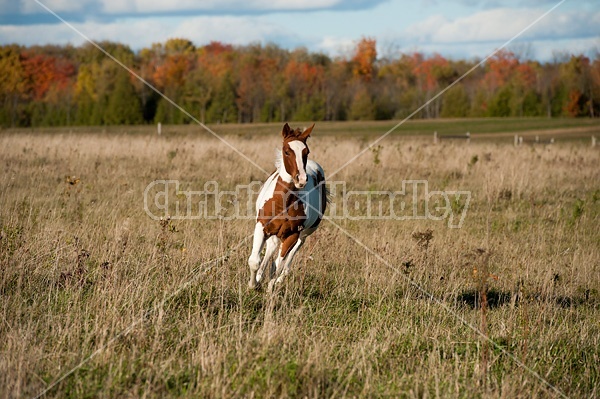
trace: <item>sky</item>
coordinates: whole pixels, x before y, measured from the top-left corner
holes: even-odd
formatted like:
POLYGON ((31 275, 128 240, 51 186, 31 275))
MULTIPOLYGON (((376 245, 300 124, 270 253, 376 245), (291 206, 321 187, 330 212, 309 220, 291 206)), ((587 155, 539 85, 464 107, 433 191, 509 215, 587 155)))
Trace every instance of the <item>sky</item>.
MULTIPOLYGON (((128 44, 134 51, 171 38, 186 38, 198 45, 216 41, 237 45, 274 43, 284 48, 292 49, 300 47, 334 56, 349 56, 357 41, 363 37, 376 38, 379 57, 396 57, 400 53, 419 51, 428 54, 436 53, 455 59, 483 58, 522 31, 557 4, 560 0, 428 0, 416 1, 394 0, 148 0, 0 0, 0 44, 16 43, 23 45, 64 44, 82 45, 86 40, 52 14, 48 9, 65 20, 81 33, 94 41, 108 40, 128 44)), ((561 4, 509 44, 508 48, 521 57, 546 61, 568 54, 585 54, 594 58, 600 50, 600 0, 564 0, 561 4)))

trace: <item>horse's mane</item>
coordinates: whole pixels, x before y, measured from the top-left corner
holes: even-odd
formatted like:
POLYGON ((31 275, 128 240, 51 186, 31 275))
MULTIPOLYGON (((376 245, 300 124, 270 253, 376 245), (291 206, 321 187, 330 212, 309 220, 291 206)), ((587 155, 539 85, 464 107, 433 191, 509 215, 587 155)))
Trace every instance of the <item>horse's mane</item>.
POLYGON ((280 149, 275 149, 275 167, 278 171, 282 163, 282 150, 280 149))

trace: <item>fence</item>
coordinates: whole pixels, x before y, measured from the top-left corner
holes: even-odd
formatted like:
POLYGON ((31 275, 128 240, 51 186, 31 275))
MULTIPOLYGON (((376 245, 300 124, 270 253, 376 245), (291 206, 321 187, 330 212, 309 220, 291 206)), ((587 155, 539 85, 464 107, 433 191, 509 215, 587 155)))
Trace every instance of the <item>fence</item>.
MULTIPOLYGON (((555 144, 555 138, 542 138, 538 135, 532 138, 518 135, 514 135, 514 146, 519 146, 525 144, 555 144)), ((439 135, 436 130, 433 134, 433 140, 434 144, 438 144, 442 140, 452 139, 453 140, 466 140, 466 144, 470 144, 471 136, 470 132, 467 132, 463 135, 439 135)), ((597 143, 596 137, 592 135, 591 138, 591 147, 596 147, 597 143)))
POLYGON ((447 139, 462 139, 466 140, 467 145, 468 144, 470 143, 470 139, 471 137, 470 132, 466 132, 466 134, 462 135, 448 135, 438 136, 438 134, 436 130, 434 133, 434 143, 436 144, 442 139, 446 140, 447 139))

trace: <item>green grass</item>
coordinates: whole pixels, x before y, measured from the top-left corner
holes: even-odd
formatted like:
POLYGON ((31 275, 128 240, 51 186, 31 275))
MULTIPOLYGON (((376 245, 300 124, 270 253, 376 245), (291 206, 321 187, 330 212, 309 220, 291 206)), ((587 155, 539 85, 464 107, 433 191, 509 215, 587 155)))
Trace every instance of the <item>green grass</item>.
MULTIPOLYGON (((434 131, 441 135, 462 135, 469 131, 474 139, 479 135, 502 134, 506 135, 534 133, 546 130, 561 129, 552 137, 588 137, 592 134, 600 135, 600 128, 596 120, 589 118, 459 118, 455 119, 407 120, 389 134, 393 136, 433 136, 434 131)), ((333 122, 317 122, 317 134, 325 136, 375 138, 389 131, 402 121, 333 122)), ((66 132, 79 133, 104 133, 151 134, 157 132, 154 126, 107 126, 105 127, 33 128, 29 129, 8 129, 4 131, 28 131, 33 132, 62 134, 66 132)), ((208 125, 216 134, 229 136, 233 135, 250 138, 255 136, 272 135, 280 130, 282 123, 256 123, 254 124, 242 124, 208 125)), ((188 125, 168 125, 162 127, 162 135, 174 136, 200 133, 210 135, 204 128, 193 123, 188 125)), ((289 122, 293 126, 307 126, 313 122, 289 122)))

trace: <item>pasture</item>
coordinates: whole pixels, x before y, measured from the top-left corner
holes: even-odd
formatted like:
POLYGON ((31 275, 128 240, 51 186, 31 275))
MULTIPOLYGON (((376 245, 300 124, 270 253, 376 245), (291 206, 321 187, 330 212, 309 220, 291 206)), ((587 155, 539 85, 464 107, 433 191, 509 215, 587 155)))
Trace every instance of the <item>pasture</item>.
MULTIPOLYGON (((590 147, 589 134, 599 135, 594 120, 514 120, 411 122, 339 171, 332 180, 345 182, 348 189, 373 192, 401 190, 403 180, 427 180, 429 190, 470 191, 470 202, 452 201, 452 212, 466 211, 462 227, 450 229, 446 220, 418 219, 369 220, 356 217, 324 220, 299 253, 283 286, 275 294, 248 290, 248 265, 254 221, 249 218, 152 219, 144 208, 144 191, 156 179, 178 180, 183 189, 202 190, 206 181, 217 181, 222 191, 267 178, 262 172, 198 126, 164 126, 160 137, 154 127, 95 129, 12 130, 0 132, 0 296, 0 396, 5 397, 162 397, 562 397, 598 397, 600 389, 600 147, 590 147), (551 129, 565 138, 552 145, 511 145, 514 133, 537 134, 551 129), (470 141, 444 140, 434 146, 431 131, 454 134, 466 130, 488 136, 470 141)), ((328 176, 395 123, 317 123, 309 144, 312 158, 320 163, 328 176)), ((211 127, 268 172, 273 170, 274 149, 281 145, 280 124, 211 127)), ((422 198, 409 196, 417 208, 423 209, 422 198)), ((338 192, 331 205, 339 206, 344 197, 338 192)), ((364 197, 352 215, 361 217, 364 197)))

